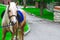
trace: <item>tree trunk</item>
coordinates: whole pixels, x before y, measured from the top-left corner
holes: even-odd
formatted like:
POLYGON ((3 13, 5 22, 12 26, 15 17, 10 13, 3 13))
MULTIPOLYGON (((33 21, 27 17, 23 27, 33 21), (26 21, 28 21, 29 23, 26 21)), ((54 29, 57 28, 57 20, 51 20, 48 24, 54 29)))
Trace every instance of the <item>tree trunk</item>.
POLYGON ((44 2, 43 0, 40 2, 40 16, 44 15, 43 14, 43 10, 44 6, 43 8, 44 2))
POLYGON ((43 14, 43 5, 41 5, 40 8, 40 16, 44 15, 43 14))
POLYGON ((23 0, 24 8, 26 8, 26 0, 23 0))
POLYGON ((38 8, 38 4, 39 6, 38 2, 35 2, 35 7, 38 8))
POLYGON ((3 3, 3 0, 0 0, 0 3, 3 3))

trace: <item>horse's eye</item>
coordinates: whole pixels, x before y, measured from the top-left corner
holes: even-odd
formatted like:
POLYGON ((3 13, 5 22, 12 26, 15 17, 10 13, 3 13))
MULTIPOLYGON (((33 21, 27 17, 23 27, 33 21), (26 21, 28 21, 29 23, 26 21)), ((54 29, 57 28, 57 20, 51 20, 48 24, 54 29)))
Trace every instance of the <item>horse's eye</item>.
POLYGON ((12 12, 10 10, 7 12, 12 12))

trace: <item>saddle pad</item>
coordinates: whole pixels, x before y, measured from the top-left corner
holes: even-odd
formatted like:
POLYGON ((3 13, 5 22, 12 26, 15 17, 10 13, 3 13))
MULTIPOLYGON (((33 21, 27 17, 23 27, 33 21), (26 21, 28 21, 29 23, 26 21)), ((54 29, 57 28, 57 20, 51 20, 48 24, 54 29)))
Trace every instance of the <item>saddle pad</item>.
POLYGON ((24 17, 21 11, 19 9, 17 12, 17 18, 18 22, 20 22, 21 23, 24 19, 24 17))

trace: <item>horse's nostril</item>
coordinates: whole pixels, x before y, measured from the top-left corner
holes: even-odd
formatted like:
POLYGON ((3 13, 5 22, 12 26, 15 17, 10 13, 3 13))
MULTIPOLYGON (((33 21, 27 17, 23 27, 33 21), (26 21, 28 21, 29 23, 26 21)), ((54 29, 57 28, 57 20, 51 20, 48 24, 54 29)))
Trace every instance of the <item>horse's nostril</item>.
POLYGON ((11 20, 9 21, 12 23, 13 23, 11 20))
POLYGON ((11 22, 13 26, 14 24, 15 26, 15 22, 11 22))

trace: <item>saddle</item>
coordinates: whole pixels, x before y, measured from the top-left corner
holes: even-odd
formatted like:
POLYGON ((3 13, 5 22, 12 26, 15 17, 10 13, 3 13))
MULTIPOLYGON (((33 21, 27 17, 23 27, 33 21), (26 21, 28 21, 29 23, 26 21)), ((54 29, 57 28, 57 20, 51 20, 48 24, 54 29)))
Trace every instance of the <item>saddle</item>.
POLYGON ((17 12, 17 18, 18 22, 20 22, 21 23, 24 19, 24 17, 21 11, 19 9, 17 12))

